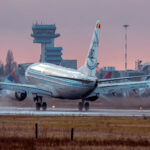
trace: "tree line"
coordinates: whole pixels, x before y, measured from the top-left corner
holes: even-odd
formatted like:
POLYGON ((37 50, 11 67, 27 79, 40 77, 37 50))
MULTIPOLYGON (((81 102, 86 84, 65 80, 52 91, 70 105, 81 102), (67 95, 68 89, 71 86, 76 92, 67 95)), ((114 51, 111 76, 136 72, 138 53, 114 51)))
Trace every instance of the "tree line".
POLYGON ((10 74, 11 72, 16 71, 17 67, 17 63, 14 61, 13 52, 10 50, 8 50, 6 57, 6 64, 4 65, 1 60, 0 63, 0 76, 6 76, 10 74))

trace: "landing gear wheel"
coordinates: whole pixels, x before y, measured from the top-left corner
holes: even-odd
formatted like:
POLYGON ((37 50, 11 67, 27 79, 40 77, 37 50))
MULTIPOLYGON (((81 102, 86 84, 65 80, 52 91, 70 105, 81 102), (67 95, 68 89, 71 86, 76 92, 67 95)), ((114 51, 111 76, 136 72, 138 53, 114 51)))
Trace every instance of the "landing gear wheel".
POLYGON ((43 110, 46 110, 47 108, 47 103, 45 102, 43 102, 42 106, 43 110))
POLYGON ((81 101, 80 103, 79 101, 78 106, 79 111, 82 111, 83 107, 83 103, 81 101))
POLYGON ((38 101, 36 104, 36 110, 40 110, 41 106, 41 105, 38 101))
POLYGON ((87 101, 84 106, 86 111, 90 110, 89 109, 89 103, 87 101))

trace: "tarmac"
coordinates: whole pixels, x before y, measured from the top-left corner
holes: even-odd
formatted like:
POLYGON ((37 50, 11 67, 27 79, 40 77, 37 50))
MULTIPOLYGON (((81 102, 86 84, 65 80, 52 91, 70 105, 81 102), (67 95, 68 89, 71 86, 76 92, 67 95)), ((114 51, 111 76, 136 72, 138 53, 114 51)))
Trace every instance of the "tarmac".
POLYGON ((4 107, 0 107, 0 115, 19 115, 36 116, 104 116, 121 117, 140 117, 144 116, 146 117, 150 117, 150 110, 145 110, 139 109, 141 110, 128 109, 130 110, 124 109, 92 109, 92 108, 88 111, 83 111, 81 112, 77 110, 79 109, 69 108, 49 108, 45 111, 41 110, 37 111, 34 107, 6 107, 2 106, 4 107))

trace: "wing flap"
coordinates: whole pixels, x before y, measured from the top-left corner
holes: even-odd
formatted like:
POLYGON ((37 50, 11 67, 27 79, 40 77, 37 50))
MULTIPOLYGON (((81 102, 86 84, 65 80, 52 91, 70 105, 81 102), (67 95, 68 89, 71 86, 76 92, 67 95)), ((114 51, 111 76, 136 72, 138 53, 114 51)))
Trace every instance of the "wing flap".
POLYGON ((140 88, 145 88, 150 86, 150 81, 140 81, 138 82, 129 82, 115 83, 100 84, 99 83, 98 88, 100 88, 102 90, 109 89, 113 89, 111 88, 118 89, 133 89, 137 88, 135 89, 140 88))
POLYGON ((150 75, 140 75, 142 76, 138 76, 124 77, 117 78, 103 79, 99 79, 98 81, 99 83, 113 81, 118 81, 128 79, 135 79, 139 78, 137 79, 145 77, 149 77, 150 75))

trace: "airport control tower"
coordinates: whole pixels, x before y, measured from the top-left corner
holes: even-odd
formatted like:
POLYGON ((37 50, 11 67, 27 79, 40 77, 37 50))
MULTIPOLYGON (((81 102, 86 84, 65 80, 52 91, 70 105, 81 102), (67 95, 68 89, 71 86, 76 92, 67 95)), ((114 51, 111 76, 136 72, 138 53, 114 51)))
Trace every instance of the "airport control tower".
POLYGON ((37 24, 37 23, 33 25, 32 28, 33 33, 30 35, 34 38, 33 42, 36 43, 41 43, 41 53, 40 60, 41 62, 45 62, 52 63, 58 65, 61 63, 62 59, 62 47, 54 47, 54 39, 60 36, 60 34, 56 33, 55 34, 56 28, 56 26, 54 25, 47 25, 37 24))

